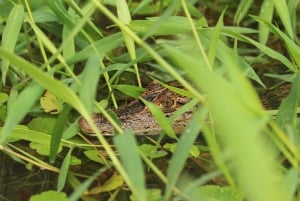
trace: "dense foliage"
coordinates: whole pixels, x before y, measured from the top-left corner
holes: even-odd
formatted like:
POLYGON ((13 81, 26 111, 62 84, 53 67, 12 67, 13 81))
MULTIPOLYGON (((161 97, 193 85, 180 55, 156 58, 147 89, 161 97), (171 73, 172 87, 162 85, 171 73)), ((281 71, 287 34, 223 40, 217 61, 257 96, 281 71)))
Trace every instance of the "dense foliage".
POLYGON ((27 197, 33 200, 165 200, 284 201, 298 200, 300 148, 298 121, 300 90, 300 77, 299 73, 300 59, 298 10, 300 1, 290 0, 236 1, 167 0, 141 1, 109 0, 23 0, 0 0, 1 68, 0 119, 2 124, 0 136, 0 195, 7 200, 15 200, 27 197), (160 109, 151 103, 146 103, 162 127, 162 133, 156 136, 136 137, 131 130, 123 130, 109 110, 141 95, 141 87, 145 87, 152 79, 167 84, 171 81, 179 82, 184 89, 172 89, 177 93, 191 97, 190 104, 179 109, 177 115, 186 112, 196 105, 193 111, 193 117, 181 135, 175 135, 171 126, 172 117, 165 117, 160 109), (292 83, 289 93, 279 106, 270 110, 263 107, 264 103, 257 94, 261 91, 276 90, 281 84, 292 83), (101 112, 114 126, 117 134, 112 137, 104 137, 91 120, 91 112, 101 112), (82 133, 77 122, 81 116, 85 118, 97 136, 93 138, 82 133), (38 175, 35 180, 16 178, 15 162, 26 175, 38 175), (41 173, 49 175, 44 179, 41 173))

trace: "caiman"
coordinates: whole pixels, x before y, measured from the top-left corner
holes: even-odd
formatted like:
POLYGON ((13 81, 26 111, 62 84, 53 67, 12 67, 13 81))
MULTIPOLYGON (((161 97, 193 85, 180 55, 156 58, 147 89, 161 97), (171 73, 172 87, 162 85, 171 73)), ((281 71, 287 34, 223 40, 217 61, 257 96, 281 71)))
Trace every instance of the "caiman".
MULTIPOLYGON (((149 109, 144 104, 141 100, 137 99, 127 105, 112 110, 118 116, 120 124, 123 129, 130 129, 137 135, 155 135, 161 133, 161 127, 154 117, 149 109)), ((190 98, 179 95, 168 89, 156 82, 151 82, 141 97, 159 106, 164 113, 166 117, 170 117, 183 105, 190 101, 190 98)), ((273 90, 268 90, 261 94, 260 97, 261 101, 266 109, 273 109, 279 106, 282 99, 287 96, 290 90, 291 84, 284 84, 273 90)), ((104 116, 98 113, 95 113, 91 116, 95 124, 104 136, 105 135, 109 136, 115 134, 114 128, 104 116)), ((187 111, 173 121, 172 126, 175 133, 180 134, 192 116, 192 111, 187 111)), ((92 135, 94 133, 84 118, 80 118, 78 123, 82 131, 87 134, 92 135)), ((170 85, 177 85, 175 82, 170 85)))

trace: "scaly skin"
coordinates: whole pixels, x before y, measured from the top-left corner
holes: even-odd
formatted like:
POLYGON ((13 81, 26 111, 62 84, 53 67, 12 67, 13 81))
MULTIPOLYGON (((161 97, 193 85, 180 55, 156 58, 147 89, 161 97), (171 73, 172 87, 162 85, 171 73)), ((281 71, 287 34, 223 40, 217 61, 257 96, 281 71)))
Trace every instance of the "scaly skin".
MULTIPOLYGON (((153 116, 149 109, 140 100, 136 100, 127 105, 111 111, 113 111, 118 116, 122 129, 130 129, 137 135, 156 135, 161 132, 161 128, 159 124, 153 116)), ((190 101, 188 97, 181 96, 165 88, 158 83, 152 82, 147 88, 147 89, 142 95, 143 98, 159 106, 165 114, 168 117, 172 116, 181 106, 190 101)), ((273 109, 278 107, 282 99, 289 93, 290 85, 282 85, 274 90, 270 90, 261 95, 261 99, 263 104, 266 109, 273 109)), ((111 136, 115 134, 113 126, 100 114, 95 113, 91 116, 94 122, 103 135, 111 136)), ((192 111, 187 111, 176 119, 174 121, 172 125, 173 129, 176 134, 180 134, 192 117, 192 111)), ((85 119, 81 118, 78 123, 82 131, 87 134, 93 135, 93 132, 85 119)))

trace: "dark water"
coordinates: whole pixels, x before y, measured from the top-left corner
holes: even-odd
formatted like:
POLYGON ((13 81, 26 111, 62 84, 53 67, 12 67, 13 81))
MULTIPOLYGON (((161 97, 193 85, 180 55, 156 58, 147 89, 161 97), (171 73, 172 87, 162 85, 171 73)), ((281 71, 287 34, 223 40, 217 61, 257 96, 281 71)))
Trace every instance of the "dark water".
MULTIPOLYGON (((24 201, 29 200, 31 196, 49 190, 56 190, 57 186, 58 173, 47 171, 49 170, 43 170, 38 167, 22 162, 14 160, 12 157, 0 151, 0 201, 24 201)), ((190 178, 198 178, 202 175, 214 169, 210 154, 203 152, 199 157, 191 157, 186 163, 184 170, 182 174, 190 178)), ((72 154, 83 161, 81 164, 76 166, 71 166, 69 172, 79 181, 78 186, 86 179, 96 171, 103 166, 88 159, 84 156, 81 149, 75 149, 72 154)), ((164 190, 165 185, 145 164, 145 169, 146 185, 148 189, 157 189, 164 190)), ((155 165, 166 175, 170 159, 173 155, 169 152, 166 156, 152 160, 155 165)), ((105 182, 114 174, 118 173, 113 167, 98 177, 88 189, 100 186, 105 182)), ((131 193, 127 186, 123 185, 117 195, 117 200, 124 201, 129 199, 131 193)), ((108 200, 112 193, 100 193, 102 194, 88 196, 90 200, 108 200)), ((77 188, 68 180, 65 187, 62 191, 69 195, 77 188)), ((58 154, 58 158, 54 166, 59 168, 66 153, 64 150, 62 153, 58 154)), ((48 163, 48 158, 44 156, 40 156, 33 153, 32 154, 44 161, 48 163)), ((149 143, 147 138, 139 138, 139 143, 144 144, 144 143, 148 144, 149 143)), ((170 140, 166 142, 164 140, 160 144, 171 143, 174 141, 170 140)), ((198 141, 203 142, 202 136, 198 141)))
POLYGON ((32 195, 37 194, 46 190, 55 189, 57 181, 57 174, 44 170, 42 170, 37 167, 31 167, 26 168, 26 164, 24 163, 17 162, 9 156, 0 151, 0 201, 24 201, 28 200, 32 195))

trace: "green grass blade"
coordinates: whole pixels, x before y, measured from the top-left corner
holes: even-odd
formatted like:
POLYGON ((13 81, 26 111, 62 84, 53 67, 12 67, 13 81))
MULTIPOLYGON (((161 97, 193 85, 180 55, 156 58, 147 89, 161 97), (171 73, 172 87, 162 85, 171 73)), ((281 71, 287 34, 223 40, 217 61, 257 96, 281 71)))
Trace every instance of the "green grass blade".
MULTIPOLYGON (((138 44, 146 50, 148 54, 152 56, 152 58, 158 62, 162 67, 180 83, 188 90, 194 93, 199 99, 203 100, 203 98, 200 93, 195 90, 195 88, 188 84, 188 83, 177 71, 173 69, 171 65, 164 60, 159 54, 133 32, 126 26, 119 21, 104 5, 99 2, 95 0, 91 0, 95 5, 100 10, 110 19, 121 29, 131 36, 137 44, 138 44)), ((174 1, 172 1, 172 5, 173 7, 174 3, 178 3, 178 0, 174 1)))
POLYGON ((72 150, 71 148, 65 157, 62 163, 62 166, 61 166, 58 178, 57 189, 57 191, 62 191, 65 185, 67 177, 70 164, 72 150))
MULTIPOLYGON (((7 59, 9 59, 12 65, 20 67, 23 70, 37 82, 44 87, 50 91, 55 95, 77 110, 88 122, 93 130, 96 134, 99 140, 105 149, 112 160, 115 166, 123 177, 127 183, 130 183, 131 181, 127 174, 124 170, 118 159, 105 139, 100 133, 94 124, 89 114, 86 109, 86 108, 72 90, 65 85, 49 76, 43 72, 34 65, 19 57, 12 54, 4 49, 0 47, 0 54, 7 59)), ((0 139, 0 144, 5 140, 6 136, 2 135, 0 139)))
POLYGON ((96 90, 100 74, 100 57, 97 55, 91 55, 86 64, 82 73, 81 84, 82 82, 82 84, 79 91, 79 95, 80 99, 84 105, 85 105, 89 112, 92 112, 93 108, 93 103, 95 98, 96 92, 96 90))
POLYGON ((48 89, 54 94, 75 108, 77 107, 81 109, 83 109, 79 100, 75 94, 65 85, 58 81, 57 81, 45 73, 41 71, 38 67, 20 57, 14 55, 10 53, 1 47, 0 48, 0 55, 10 60, 11 64, 19 67, 23 70, 30 76, 34 78, 36 82, 37 82, 47 89, 48 89))
POLYGON ((177 139, 177 138, 173 129, 170 123, 166 117, 164 113, 159 106, 151 102, 141 98, 141 99, 143 102, 151 112, 154 117, 160 125, 162 129, 170 138, 177 139))
POLYGON ((122 44, 123 40, 121 33, 116 33, 94 42, 94 44, 92 44, 86 47, 82 50, 78 52, 73 56, 66 61, 70 64, 73 64, 84 60, 88 58, 93 54, 99 54, 99 56, 104 57, 105 53, 117 47, 122 44))
POLYGON ((285 56, 274 50, 250 38, 238 33, 227 29, 228 30, 224 30, 224 32, 232 37, 236 38, 240 40, 251 44, 258 48, 260 51, 272 58, 280 62, 286 66, 289 69, 293 71, 295 71, 296 70, 294 64, 290 61, 285 56))
MULTIPOLYGON (((131 20, 131 16, 129 11, 128 6, 125 0, 117 0, 116 3, 118 17, 120 21, 121 22, 125 25, 127 26, 130 24, 131 20)), ((124 41, 128 50, 130 56, 132 60, 135 60, 136 58, 135 42, 134 41, 126 32, 122 31, 123 33, 124 41)), ((136 63, 134 63, 134 69, 136 74, 138 85, 139 86, 141 87, 141 81, 138 67, 136 63)))
MULTIPOLYGON (((13 55, 4 49, 0 47, 0 55, 10 60, 11 64, 22 68, 26 73, 32 77, 39 83, 50 91, 55 95, 60 98, 67 103, 78 110, 81 114, 89 123, 93 129, 102 144, 111 158, 119 172, 123 176, 127 183, 130 183, 131 181, 127 174, 107 142, 103 136, 99 132, 93 122, 86 109, 84 105, 80 101, 73 91, 70 90, 67 86, 56 80, 48 76, 37 68, 37 67, 21 58, 13 55)), ((1 144, 7 136, 1 134, 1 144)))
POLYGON ((137 13, 152 2, 152 0, 142 0, 135 9, 134 8, 133 14, 137 13))
POLYGON ((224 25, 223 22, 223 18, 225 11, 226 10, 224 10, 219 18, 215 28, 213 32, 213 36, 212 36, 210 45, 208 55, 208 59, 211 66, 214 66, 214 62, 216 53, 217 45, 216 45, 218 42, 220 37, 221 31, 224 25))
POLYGON ((289 38, 293 39, 295 35, 293 31, 293 29, 290 17, 290 13, 287 5, 287 1, 279 0, 273 0, 273 3, 278 14, 286 30, 289 37, 289 38))
POLYGON ((128 8, 127 2, 124 0, 116 0, 117 14, 120 21, 126 25, 128 25, 129 24, 131 20, 131 16, 128 8))
MULTIPOLYGON (((69 196, 68 201, 75 201, 80 200, 80 198, 82 195, 88 188, 92 183, 92 182, 98 178, 99 178, 99 175, 103 173, 107 170, 106 168, 102 168, 97 171, 80 185, 81 186, 76 186, 76 190, 74 190, 72 194, 69 196)), ((71 176, 71 178, 73 177, 75 176, 71 176)))
POLYGON ((285 175, 285 182, 284 182, 286 190, 290 193, 288 193, 288 198, 285 200, 294 200, 294 196, 297 192, 298 188, 298 183, 297 178, 299 178, 299 169, 297 168, 292 168, 288 170, 285 175))
MULTIPOLYGON (((46 47, 52 54, 54 54, 58 52, 55 46, 52 42, 38 26, 32 22, 30 22, 32 28, 35 32, 35 33, 39 39, 46 47)), ((68 72, 73 78, 73 79, 79 83, 78 79, 73 72, 70 67, 67 63, 64 58, 60 53, 59 55, 58 53, 57 58, 65 67, 68 72)))
MULTIPOLYGON (((227 71, 224 67, 226 67, 226 65, 223 65, 224 62, 222 62, 223 60, 222 56, 224 51, 229 52, 233 55, 235 55, 237 56, 234 58, 237 59, 240 65, 238 66, 244 75, 245 75, 249 78, 254 80, 263 86, 264 86, 263 82, 262 81, 253 69, 241 56, 237 55, 236 55, 236 52, 228 47, 227 47, 223 41, 219 39, 218 41, 217 39, 217 43, 213 43, 216 45, 216 59, 222 63, 222 68, 224 68, 225 71, 227 71)), ((212 48, 210 40, 211 36, 213 33, 209 30, 206 34, 202 33, 201 38, 201 40, 205 47, 209 47, 212 48)), ((237 34, 243 36, 242 34, 236 33, 236 30, 234 29, 228 30, 226 29, 222 31, 224 32, 232 32, 235 34, 237 34)), ((187 40, 188 43, 193 44, 193 42, 187 40)), ((216 68, 220 66, 220 64, 217 65, 216 68)))
POLYGON ((187 7, 184 0, 182 0, 181 3, 188 21, 189 21, 194 38, 200 51, 202 57, 205 62, 207 67, 211 70, 212 70, 212 66, 211 63, 210 63, 206 52, 201 41, 195 26, 192 20, 191 16, 187 7))
MULTIPOLYGON (((69 49, 72 51, 74 44, 72 44, 74 40, 76 43, 76 45, 81 45, 79 46, 83 45, 77 42, 79 41, 84 40, 83 35, 85 38, 91 45, 95 50, 97 53, 97 48, 93 47, 94 41, 83 29, 93 13, 95 7, 91 7, 92 3, 89 3, 82 8, 85 10, 85 14, 83 17, 76 21, 76 25, 71 29, 66 25, 64 25, 63 30, 63 31, 68 30, 69 35, 66 37, 63 36, 63 42, 53 55, 50 57, 49 61, 45 64, 43 65, 48 65, 53 62, 56 58, 60 59, 60 55, 62 51, 65 51, 65 49, 69 49), (69 46, 70 42, 71 44, 70 48, 69 46), (77 40, 74 39, 76 38, 77 40)), ((78 16, 74 14, 73 10, 70 9, 69 14, 75 19, 73 20, 78 19, 78 16)), ((66 55, 64 55, 64 59, 68 59, 71 58, 66 55)), ((62 61, 60 62, 65 66, 68 66, 62 61)), ((74 54, 70 55, 73 56, 74 54)))
POLYGON ((141 201, 146 201, 145 180, 144 172, 142 162, 140 157, 139 156, 139 149, 133 133, 130 131, 126 130, 125 132, 114 137, 114 142, 116 146, 116 148, 124 165, 124 167, 130 179, 131 184, 128 184, 136 197, 141 201))
POLYGON ((72 29, 75 24, 72 20, 72 19, 69 15, 67 11, 65 10, 64 6, 61 1, 55 0, 46 0, 46 2, 49 7, 61 21, 62 22, 70 28, 68 29, 72 29))
MULTIPOLYGON (((73 57, 76 51, 75 48, 75 39, 73 37, 69 38, 71 33, 71 30, 66 26, 63 27, 62 36, 63 44, 66 43, 66 44, 63 49, 63 54, 64 58, 66 58, 67 59, 72 57, 72 55, 73 57)), ((72 68, 73 70, 73 65, 72 68)))
POLYGON ((300 145, 300 139, 298 136, 299 129, 297 127, 297 109, 299 105, 300 99, 300 74, 298 71, 297 75, 296 79, 295 79, 292 87, 290 93, 287 98, 283 100, 280 106, 276 120, 281 128, 285 130, 287 134, 288 133, 292 134, 295 137, 292 137, 296 140, 295 144, 300 145))
POLYGON ((71 107, 68 105, 66 105, 61 113, 58 118, 53 129, 52 134, 50 146, 50 152, 49 159, 51 163, 54 163, 56 158, 57 152, 59 149, 60 143, 62 138, 66 123, 70 114, 71 107))
POLYGON ((26 151, 22 150, 22 149, 15 146, 11 144, 8 144, 8 146, 0 146, 1 151, 5 152, 5 153, 9 154, 14 157, 15 155, 17 158, 16 157, 16 161, 21 162, 21 159, 32 164, 37 166, 41 168, 41 169, 48 170, 55 172, 58 172, 59 170, 59 169, 51 165, 46 163, 40 159, 30 154, 26 151), (8 147, 9 145, 9 149, 8 147))
MULTIPOLYGON (((9 137, 8 136, 7 141, 12 142, 20 140, 23 140, 36 143, 37 144, 45 145, 50 146, 50 143, 51 135, 47 134, 43 132, 40 132, 28 129, 26 126, 18 125, 12 129, 12 130, 9 137)), ((70 140, 62 140, 60 143, 60 145, 68 147, 73 146, 89 146, 89 145, 82 143, 75 143, 70 140)), ((0 128, 0 135, 2 135, 3 128, 4 127, 0 128)))
MULTIPOLYGON (((264 0, 260 9, 260 11, 259 16, 269 22, 273 19, 274 6, 273 5, 273 0, 264 0)), ((266 44, 269 34, 270 31, 269 30, 263 23, 259 23, 259 28, 258 26, 259 34, 259 42, 264 45, 266 44)))
POLYGON ((292 57, 292 58, 299 67, 300 65, 300 49, 299 45, 294 42, 289 36, 284 33, 278 28, 269 22, 265 20, 258 17, 252 16, 254 19, 265 24, 269 29, 270 31, 279 37, 283 40, 286 46, 289 51, 289 52, 292 57))
POLYGON ((241 0, 239 3, 236 13, 235 12, 234 21, 233 19, 234 24, 239 24, 240 22, 248 12, 248 11, 250 7, 253 2, 253 0, 241 0))
MULTIPOLYGON (((24 16, 24 9, 22 5, 18 4, 14 6, 10 12, 10 13, 6 22, 6 25, 3 31, 2 40, 2 47, 9 51, 9 52, 13 52, 19 35, 24 16)), ((9 61, 7 59, 3 58, 1 67, 2 81, 5 85, 6 77, 9 65, 9 61)))
POLYGON ((196 19, 200 19, 204 21, 206 21, 204 17, 204 15, 202 11, 200 11, 196 3, 195 5, 195 2, 189 1, 185 1, 186 5, 187 5, 188 11, 192 17, 196 19))
POLYGON ((148 29, 146 34, 144 35, 143 39, 145 40, 162 27, 163 27, 163 23, 170 17, 171 17, 173 12, 177 9, 180 2, 180 0, 172 0, 169 5, 166 10, 165 10, 163 14, 161 14, 156 23, 148 29))
MULTIPOLYGON (((88 119, 89 116, 84 106, 80 101, 73 91, 72 91, 65 85, 54 79, 40 70, 39 68, 23 59, 19 57, 12 54, 6 50, 0 47, 0 55, 1 55, 10 61, 12 65, 16 66, 23 70, 30 76, 34 78, 36 82, 37 82, 42 86, 50 91, 55 95, 73 107, 78 109, 84 117, 88 119)), ((35 86, 33 91, 31 88, 27 93, 35 93, 28 96, 29 97, 23 96, 27 99, 28 97, 37 98, 41 95, 43 89, 39 86, 35 86)), ((0 143, 4 141, 7 135, 7 134, 1 136, 0 143)), ((26 103, 28 104, 27 107, 31 107, 33 103, 29 104, 28 102, 24 102, 23 105, 26 103)), ((18 113, 19 112, 15 112, 11 114, 14 115, 18 113)), ((24 107, 28 112, 28 108, 24 107)))
POLYGON ((189 156, 189 152, 194 142, 200 131, 201 125, 199 122, 202 122, 206 115, 207 111, 196 111, 193 118, 181 135, 169 165, 167 172, 167 184, 164 196, 164 200, 169 200, 171 195, 171 193, 178 179, 186 161, 188 156, 189 156))
MULTIPOLYGON (((93 10, 95 8, 92 3, 87 4, 85 7, 81 8, 72 0, 70 0, 66 2, 74 9, 74 10, 79 16, 83 18, 83 17, 87 15, 89 13, 87 12, 92 6, 93 10)), ((101 32, 97 26, 93 23, 91 19, 90 18, 87 22, 87 24, 91 27, 93 31, 95 31, 98 35, 103 36, 101 32)))
POLYGON ((136 86, 123 84, 119 84, 121 85, 112 85, 112 88, 116 89, 125 94, 132 97, 137 98, 145 91, 144 89, 136 86))
POLYGON ((154 31, 151 31, 151 34, 156 35, 171 35, 176 34, 185 33, 191 30, 191 28, 189 24, 187 19, 185 17, 177 16, 171 16, 160 22, 160 18, 156 17, 150 17, 145 20, 135 20, 131 21, 130 26, 131 29, 135 32, 141 34, 147 34, 149 30, 150 29, 158 24, 160 24, 160 28, 154 31), (180 26, 177 25, 180 24, 180 26))
MULTIPOLYGON (((10 133, 10 135, 7 139, 7 141, 12 141, 23 140, 37 143, 45 145, 49 145, 50 139, 50 135, 48 134, 35 131, 29 129, 25 126, 22 126, 18 125, 14 127, 10 133)), ((0 128, 1 134, 2 136, 3 132, 2 132, 4 128, 2 128, 4 127, 0 128)))
POLYGON ((258 103, 257 95, 255 98, 254 90, 250 88, 249 83, 243 78, 238 70, 237 64, 235 58, 227 52, 224 52, 223 59, 229 69, 231 84, 223 78, 213 72, 208 71, 201 60, 195 58, 184 52, 172 47, 165 48, 169 53, 170 58, 186 71, 191 79, 200 86, 203 91, 207 94, 208 104, 215 120, 215 125, 218 132, 218 138, 226 148, 224 151, 228 151, 228 153, 232 153, 231 159, 236 178, 242 190, 247 193, 244 195, 251 200, 263 201, 268 200, 280 201, 285 200, 286 192, 282 188, 282 176, 278 169, 274 167, 275 158, 272 158, 269 152, 266 148, 260 134, 264 124, 266 124, 268 117, 263 111, 262 107, 258 103), (269 178, 266 180, 262 180, 258 183, 256 178, 269 178), (244 102, 249 100, 254 107, 244 102), (233 121, 232 116, 235 117, 233 121))
POLYGON ((297 33, 297 14, 299 10, 299 0, 289 0, 288 3, 288 8, 290 16, 290 18, 294 34, 295 33, 297 33))
POLYGON ((36 102, 40 97, 42 94, 44 90, 40 85, 35 82, 32 82, 29 86, 24 89, 23 90, 18 97, 15 102, 11 105, 6 118, 5 123, 1 132, 0 143, 1 145, 9 135, 14 127, 22 120, 36 102))

